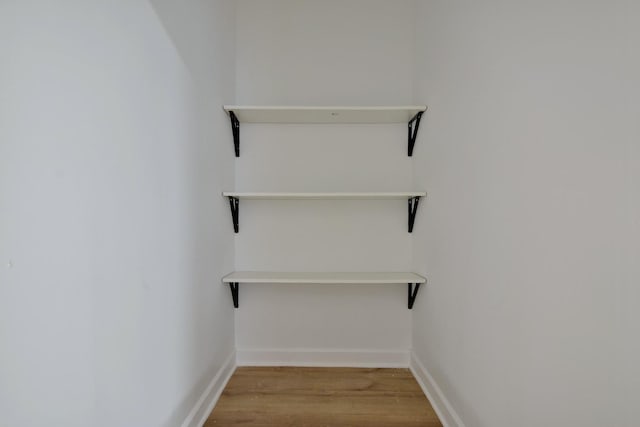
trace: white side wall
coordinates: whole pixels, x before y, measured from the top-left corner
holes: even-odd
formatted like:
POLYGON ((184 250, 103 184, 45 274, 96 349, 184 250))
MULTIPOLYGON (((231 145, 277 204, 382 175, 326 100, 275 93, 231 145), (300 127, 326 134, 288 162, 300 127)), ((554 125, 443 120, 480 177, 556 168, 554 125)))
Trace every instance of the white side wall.
POLYGON ((545 426, 637 426, 640 415, 639 327, 640 275, 640 193, 639 94, 640 58, 637 53, 639 4, 633 1, 485 2, 435 0, 421 3, 416 17, 417 35, 416 97, 430 107, 416 147, 415 182, 430 192, 423 210, 418 213, 414 257, 415 267, 428 275, 429 284, 416 300, 413 341, 417 355, 465 424, 472 427, 545 426))
MULTIPOLYGON (((413 2, 280 0, 271 1, 239 0, 238 5, 237 46, 237 102, 247 104, 352 105, 406 104, 412 102, 413 2)), ((241 363, 317 363, 322 364, 405 363, 410 343, 410 314, 406 307, 406 286, 322 286, 242 285, 240 289, 240 306, 236 313, 236 337, 241 363), (327 352, 348 352, 329 356, 327 352)), ((236 236, 236 266, 238 270, 347 271, 402 271, 411 268, 411 236, 406 229, 406 201, 323 202, 240 201, 240 232, 236 236)), ((406 124, 365 126, 263 125, 241 125, 241 157, 236 160, 236 190, 241 191, 397 191, 411 189, 411 160, 406 155, 406 124)))
POLYGON ((233 183, 229 125, 219 106, 234 99, 234 3, 196 1, 182 6, 178 16, 168 2, 154 2, 171 38, 151 5, 145 1, 62 1, 5 1, 0 4, 0 386, 0 426, 175 426, 182 422, 234 348, 233 316, 228 290, 220 286, 220 276, 233 268, 233 236, 227 225, 227 207, 217 194, 233 183), (209 40, 194 40, 204 34, 209 40))

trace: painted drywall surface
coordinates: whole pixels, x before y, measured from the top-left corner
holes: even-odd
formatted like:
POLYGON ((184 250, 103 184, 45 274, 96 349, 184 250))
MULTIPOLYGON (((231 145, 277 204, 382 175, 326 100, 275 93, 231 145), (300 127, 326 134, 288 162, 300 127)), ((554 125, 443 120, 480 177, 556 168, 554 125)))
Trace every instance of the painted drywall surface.
MULTIPOLYGON (((227 291, 219 285, 219 276, 233 267, 232 234, 218 219, 227 217, 226 207, 216 194, 234 181, 229 160, 233 150, 218 141, 230 137, 225 115, 211 105, 232 101, 234 81, 228 73, 202 69, 208 64, 221 61, 233 68, 233 4, 228 2, 193 2, 182 10, 191 16, 191 26, 212 25, 214 38, 225 38, 232 46, 217 43, 200 46, 201 54, 213 59, 197 64, 181 52, 180 39, 174 44, 152 6, 145 1, 90 2, 65 0, 53 3, 29 1, 2 2, 0 6, 0 49, 3 63, 0 82, 0 288, 0 426, 178 426, 233 348, 233 317, 227 291), (203 87, 198 75, 211 71, 210 86, 203 87), (205 91, 212 99, 199 96, 205 91)), ((186 24, 167 14, 171 6, 157 2, 157 10, 175 40, 186 24)))
POLYGON ((414 264, 430 281, 415 303, 413 339, 415 351, 468 427, 536 426, 638 426, 640 387, 638 330, 640 293, 639 246, 640 183, 638 108, 640 62, 635 45, 640 36, 636 20, 640 10, 637 2, 518 2, 422 1, 416 14, 417 48, 416 96, 430 105, 417 145, 414 172, 416 185, 423 186, 430 194, 417 219, 419 224, 414 241, 414 264))
MULTIPOLYGON (((406 104, 412 101, 412 2, 356 1, 239 1, 237 15, 237 102, 253 105, 367 105, 406 104)), ((240 232, 236 236, 236 268, 250 270, 335 271, 405 271, 411 264, 411 235, 407 233, 406 200, 390 201, 240 201, 240 232)), ((411 159, 406 156, 406 124, 388 125, 243 125, 241 129, 241 157, 236 160, 236 190, 241 191, 399 191, 411 189, 411 159)), ((236 341, 239 350, 255 349, 343 351, 364 350, 407 351, 410 346, 410 315, 406 307, 406 285, 350 286, 240 285, 240 307, 236 313, 236 341)))
POLYGON ((413 55, 412 45, 413 23, 407 21, 413 10, 414 0, 399 0, 391 2, 383 0, 329 0, 325 1, 305 0, 238 0, 237 53, 237 83, 236 96, 239 103, 302 105, 402 104, 412 99, 413 55))

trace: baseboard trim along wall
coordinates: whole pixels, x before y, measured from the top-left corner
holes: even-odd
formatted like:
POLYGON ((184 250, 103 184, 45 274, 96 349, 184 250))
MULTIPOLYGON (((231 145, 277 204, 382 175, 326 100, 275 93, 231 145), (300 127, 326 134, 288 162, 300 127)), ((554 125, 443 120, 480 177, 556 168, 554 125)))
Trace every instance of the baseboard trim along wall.
POLYGON ((404 350, 373 350, 361 349, 357 350, 339 349, 332 350, 320 349, 237 349, 236 354, 236 362, 238 366, 296 366, 319 367, 346 367, 407 368, 409 364, 409 352, 404 350))
POLYGON ((448 400, 444 395, 438 385, 421 362, 413 351, 411 351, 409 368, 424 392, 442 423, 444 427, 466 427, 448 400))
POLYGON ((181 425, 181 427, 202 427, 218 400, 228 382, 235 370, 236 366, 236 355, 233 351, 227 358, 220 369, 216 374, 181 425))

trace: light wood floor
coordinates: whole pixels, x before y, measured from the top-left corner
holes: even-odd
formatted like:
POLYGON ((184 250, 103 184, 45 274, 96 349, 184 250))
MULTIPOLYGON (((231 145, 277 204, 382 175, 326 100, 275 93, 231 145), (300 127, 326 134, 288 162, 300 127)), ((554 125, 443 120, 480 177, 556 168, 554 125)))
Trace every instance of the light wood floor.
POLYGON ((264 426, 335 427, 339 426, 364 427, 438 427, 442 426, 430 404, 408 369, 307 368, 289 367, 239 367, 233 375, 204 427, 235 426, 264 426))

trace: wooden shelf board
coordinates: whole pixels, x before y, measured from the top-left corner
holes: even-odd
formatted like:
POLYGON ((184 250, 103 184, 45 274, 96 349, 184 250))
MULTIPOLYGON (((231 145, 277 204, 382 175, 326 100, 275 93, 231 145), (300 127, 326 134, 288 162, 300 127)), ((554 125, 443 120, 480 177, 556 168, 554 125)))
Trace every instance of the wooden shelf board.
POLYGON ((277 272, 255 271, 237 271, 227 275, 221 280, 225 283, 286 283, 309 284, 394 284, 425 283, 426 279, 418 274, 410 272, 277 272))
POLYGON ((318 192, 314 193, 264 192, 223 192, 222 195, 226 197, 235 197, 241 199, 270 199, 277 200, 300 199, 356 199, 404 199, 414 197, 422 197, 426 196, 426 192, 318 192))
POLYGON ((423 112, 428 108, 424 105, 398 106, 259 106, 225 105, 224 110, 228 112, 233 111, 240 123, 309 123, 328 124, 365 123, 369 124, 376 123, 408 123, 418 112, 423 112))

